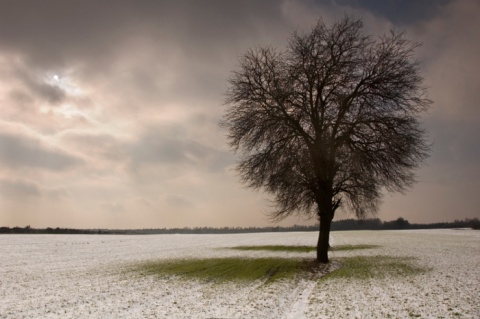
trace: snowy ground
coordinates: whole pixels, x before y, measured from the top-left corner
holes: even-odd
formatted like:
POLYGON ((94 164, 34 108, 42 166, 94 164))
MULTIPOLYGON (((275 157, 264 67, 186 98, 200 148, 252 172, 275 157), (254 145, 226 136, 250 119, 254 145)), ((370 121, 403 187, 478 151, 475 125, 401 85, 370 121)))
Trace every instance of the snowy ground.
POLYGON ((139 277, 124 270, 135 261, 175 258, 234 256, 258 256, 313 257, 313 254, 302 254, 225 250, 216 248, 243 245, 315 245, 317 233, 280 233, 213 235, 159 235, 137 236, 95 235, 0 235, 0 318, 390 318, 480 318, 480 232, 471 230, 416 230, 418 231, 338 232, 332 233, 332 244, 374 244, 382 246, 376 249, 329 253, 332 258, 351 255, 369 255, 412 256, 418 258, 417 263, 433 270, 416 276, 375 279, 365 281, 350 279, 313 280, 308 278, 300 278, 263 285, 260 281, 247 284, 233 283, 221 284, 179 281, 173 278, 139 277))

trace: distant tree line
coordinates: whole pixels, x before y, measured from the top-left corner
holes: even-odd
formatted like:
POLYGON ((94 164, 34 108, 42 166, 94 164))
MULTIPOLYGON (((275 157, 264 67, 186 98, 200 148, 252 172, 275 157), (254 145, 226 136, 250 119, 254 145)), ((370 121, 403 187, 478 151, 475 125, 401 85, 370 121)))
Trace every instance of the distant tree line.
POLYGON ((401 217, 392 221, 382 221, 378 218, 368 219, 348 219, 336 221, 332 224, 332 230, 340 231, 345 230, 389 230, 412 229, 437 229, 460 228, 465 228, 480 229, 480 221, 478 218, 458 220, 451 222, 428 223, 424 224, 418 223, 411 223, 407 220, 401 217))
MULTIPOLYGON (((87 229, 55 228, 33 228, 29 226, 23 227, 0 227, 0 234, 122 234, 126 235, 145 234, 217 234, 240 233, 279 232, 289 232, 318 231, 318 225, 295 225, 287 227, 283 227, 277 226, 273 227, 231 227, 213 228, 215 227, 177 228, 145 229, 126 229, 122 230, 104 229, 87 229)), ((430 223, 426 224, 412 223, 401 217, 392 221, 383 221, 378 218, 366 219, 349 219, 332 221, 332 231, 363 230, 390 230, 413 229, 436 229, 459 228, 465 228, 480 229, 480 221, 478 218, 458 220, 452 222, 430 223)))
MULTIPOLYGON (((49 227, 45 228, 33 228, 29 226, 23 227, 15 227, 11 228, 7 227, 0 227, 0 234, 10 233, 15 234, 108 234, 113 233, 111 234, 118 233, 114 230, 84 229, 58 228, 60 227, 53 228, 49 227)), ((129 231, 117 231, 120 233, 126 233, 129 231)))

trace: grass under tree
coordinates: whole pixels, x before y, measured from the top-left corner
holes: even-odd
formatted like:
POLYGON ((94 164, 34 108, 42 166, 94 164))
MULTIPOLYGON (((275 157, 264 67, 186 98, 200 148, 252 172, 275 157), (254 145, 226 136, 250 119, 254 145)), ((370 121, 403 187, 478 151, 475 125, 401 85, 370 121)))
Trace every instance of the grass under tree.
POLYGON ((143 275, 176 276, 185 279, 196 279, 208 282, 247 281, 263 280, 267 283, 284 278, 292 278, 297 274, 309 272, 313 273, 312 267, 315 267, 314 262, 300 259, 278 258, 208 258, 204 259, 185 259, 165 261, 155 261, 138 264, 134 269, 143 275))
MULTIPOLYGON (((316 246, 305 246, 299 245, 295 246, 279 245, 265 245, 263 246, 239 246, 231 247, 231 249, 249 251, 261 250, 262 251, 285 252, 292 252, 307 253, 316 251, 316 246)), ((377 248, 380 246, 376 245, 366 245, 340 245, 331 247, 329 251, 342 251, 357 250, 377 248)))
MULTIPOLYGON (((135 265, 132 270, 144 276, 156 275, 161 277, 168 276, 174 276, 187 280, 194 279, 209 282, 254 281, 259 280, 269 283, 281 279, 291 279, 297 276, 308 276, 312 278, 319 278, 326 273, 331 265, 319 264, 312 259, 290 258, 255 258, 228 257, 224 258, 182 259, 143 262, 135 265)), ((405 276, 420 274, 428 270, 416 265, 414 258, 408 257, 376 256, 355 256, 351 257, 340 257, 335 260, 341 264, 341 267, 327 274, 322 280, 341 278, 352 278, 362 280, 367 280, 371 278, 379 278, 405 276)), ((231 248, 242 250, 259 250, 297 252, 309 252, 314 251, 316 247, 306 246, 280 246, 239 246, 231 248)), ((342 245, 331 248, 332 250, 343 251, 350 250, 369 249, 379 247, 375 245, 342 245)))

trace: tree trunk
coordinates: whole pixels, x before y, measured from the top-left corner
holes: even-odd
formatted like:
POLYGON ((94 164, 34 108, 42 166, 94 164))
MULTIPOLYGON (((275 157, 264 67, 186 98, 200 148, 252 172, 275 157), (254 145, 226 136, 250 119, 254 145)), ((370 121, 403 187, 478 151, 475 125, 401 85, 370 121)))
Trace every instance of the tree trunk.
POLYGON ((328 255, 329 245, 329 239, 331 224, 333 217, 334 216, 322 215, 320 217, 319 236, 317 246, 317 262, 322 263, 328 263, 329 261, 328 255))

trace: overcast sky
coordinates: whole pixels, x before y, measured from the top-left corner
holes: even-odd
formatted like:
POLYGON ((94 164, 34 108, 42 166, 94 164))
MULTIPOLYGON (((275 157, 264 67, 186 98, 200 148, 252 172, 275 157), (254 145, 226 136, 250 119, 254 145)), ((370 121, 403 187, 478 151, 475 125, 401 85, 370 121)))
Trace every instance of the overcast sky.
MULTIPOLYGON (((270 205, 268 195, 243 188, 233 169, 236 157, 227 147, 224 131, 218 125, 225 108, 223 104, 228 77, 238 65, 238 58, 249 48, 266 45, 283 48, 294 30, 310 30, 320 17, 328 24, 347 14, 363 19, 366 33, 380 35, 394 28, 406 31, 409 39, 424 43, 417 53, 433 105, 424 120, 430 139, 434 144, 431 157, 417 173, 418 183, 406 194, 387 194, 377 216, 388 221, 402 216, 412 222, 431 222, 480 217, 480 18, 480 2, 476 0, 403 1, 399 0, 249 1, 126 1, 70 0, 44 1, 0 0, 0 226, 64 227, 77 228, 142 228, 220 226, 262 226, 271 224, 266 215, 270 205)), ((307 220, 292 218, 279 225, 306 224, 307 220)), ((354 217, 339 211, 335 219, 354 217)))

